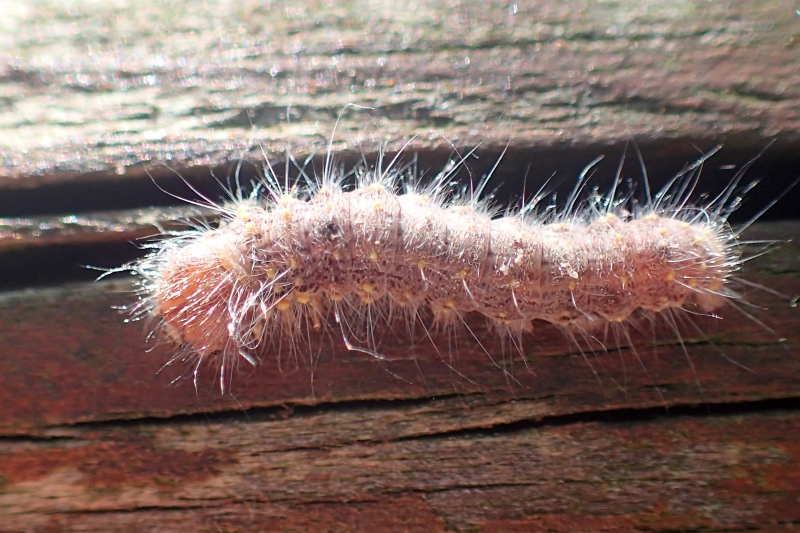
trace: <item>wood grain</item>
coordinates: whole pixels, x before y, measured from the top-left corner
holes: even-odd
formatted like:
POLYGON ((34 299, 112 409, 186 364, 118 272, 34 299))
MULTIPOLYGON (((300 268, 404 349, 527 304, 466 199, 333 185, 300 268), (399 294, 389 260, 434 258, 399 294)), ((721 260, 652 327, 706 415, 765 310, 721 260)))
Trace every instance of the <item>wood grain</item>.
MULTIPOLYGON (((585 354, 557 328, 538 323, 520 351, 489 330, 487 324, 475 316, 469 323, 480 345, 465 330, 457 331, 460 342, 454 346, 451 331, 433 331, 430 341, 421 333, 411 340, 400 332, 383 331, 383 361, 345 348, 338 330, 332 327, 312 338, 312 349, 266 354, 259 368, 240 367, 234 380, 233 396, 220 396, 215 366, 203 366, 197 394, 193 389, 190 363, 179 361, 162 369, 175 349, 167 343, 145 342, 146 323, 124 323, 125 313, 111 309, 135 304, 134 288, 123 273, 103 282, 67 285, 34 291, 6 292, 0 300, 0 353, 17 355, 0 360, 0 374, 9 382, 0 392, 4 408, 0 427, 11 433, 55 424, 218 411, 247 407, 371 400, 406 399, 469 394, 505 398, 525 398, 543 402, 534 416, 560 415, 599 409, 745 401, 795 396, 800 367, 792 361, 800 343, 800 314, 784 300, 763 292, 747 291, 748 304, 724 309, 724 320, 696 317, 684 323, 681 336, 688 353, 666 323, 652 331, 645 322, 630 330, 637 350, 613 350, 628 343, 620 333, 598 332, 597 342, 585 346, 585 354), (175 387, 168 384, 181 376, 175 387)), ((800 284, 795 274, 800 264, 800 230, 795 222, 757 225, 745 238, 756 240, 779 233, 792 240, 747 264, 748 279, 769 288, 778 288, 788 295, 800 294, 800 284)))
POLYGON ((427 426, 432 407, 442 416, 460 417, 474 410, 459 400, 412 406, 372 406, 351 413, 330 426, 331 411, 296 413, 284 419, 279 414, 166 424, 150 423, 69 428, 49 440, 19 443, 5 453, 0 470, 8 481, 0 502, 7 514, 3 529, 107 531, 265 530, 350 531, 373 529, 415 531, 474 530, 486 531, 680 529, 723 530, 788 525, 797 520, 798 445, 785 439, 786 433, 797 434, 799 421, 795 412, 754 413, 716 416, 713 424, 689 414, 645 415, 636 421, 588 420, 559 425, 528 423, 471 431, 441 432, 427 426), (398 438, 391 430, 398 418, 419 428, 420 434, 398 438), (366 428, 380 431, 374 437, 364 433, 366 428), (309 441, 304 445, 293 442, 299 436, 309 441))
POLYGON ((591 143, 609 145, 636 138, 639 142, 676 140, 762 146, 771 138, 787 149, 800 141, 800 29, 793 3, 781 0, 718 3, 566 2, 413 2, 404 10, 379 2, 237 2, 209 1, 201 3, 120 2, 112 4, 43 2, 10 10, 4 20, 7 29, 5 61, 0 62, 0 94, 5 104, 0 111, 0 188, 29 188, 62 182, 137 177, 143 162, 165 162, 180 168, 211 167, 240 158, 258 139, 270 154, 288 149, 299 158, 325 151, 335 120, 341 115, 334 146, 337 151, 372 152, 380 140, 396 150, 416 134, 410 148, 420 153, 483 144, 488 148, 580 146, 591 143), (344 107, 350 103, 372 108, 367 112, 344 107))
MULTIPOLYGON (((231 396, 218 394, 213 368, 204 368, 198 393, 187 378, 171 386, 169 380, 188 370, 180 363, 157 373, 171 351, 166 346, 146 354, 142 331, 136 324, 125 324, 109 306, 131 301, 130 285, 112 281, 4 295, 0 303, 0 353, 12 355, 0 359, 2 419, 0 510, 8 516, 6 529, 103 530, 213 528, 327 530, 334 522, 344 529, 381 528, 413 530, 554 528, 558 530, 699 527, 718 529, 797 520, 798 468, 796 397, 800 373, 800 318, 794 308, 778 301, 762 318, 776 328, 777 334, 729 309, 719 325, 685 333, 686 355, 672 332, 660 331, 654 350, 649 332, 634 338, 638 349, 599 351, 582 356, 554 329, 543 327, 526 341, 525 366, 519 354, 503 354, 500 344, 484 337, 484 346, 504 367, 500 368, 476 346, 463 341, 450 360, 423 343, 412 349, 388 350, 389 364, 347 350, 332 338, 314 363, 266 357, 261 367, 237 374, 231 396)), ((796 240, 751 263, 752 280, 800 295, 796 275, 800 254, 796 240)), ((750 238, 777 234, 798 235, 796 223, 753 227, 750 238)), ((447 346, 447 334, 433 338, 437 346, 447 346)))
MULTIPOLYGON (((282 176, 287 152, 295 158, 289 170, 319 171, 337 121, 332 147, 344 165, 377 158, 379 144, 427 174, 476 146, 465 181, 487 173, 506 151, 494 175, 498 202, 513 201, 553 177, 553 190, 569 190, 582 167, 604 153, 597 177, 614 176, 626 143, 636 143, 654 188, 719 143, 725 148, 705 166, 698 193, 719 191, 744 163, 769 147, 744 178, 762 180, 739 214, 744 222, 800 175, 800 18, 787 0, 724 2, 408 2, 401 7, 380 1, 332 2, 56 2, 4 4, 0 36, 0 531, 567 531, 784 530, 800 524, 800 394, 800 312, 800 224, 791 220, 754 224, 743 237, 782 243, 746 265, 745 278, 782 294, 748 289, 744 314, 729 306, 721 319, 683 323, 680 342, 669 326, 633 332, 633 345, 611 332, 582 353, 557 329, 542 325, 526 338, 521 354, 491 334, 480 320, 468 322, 482 344, 438 332, 432 342, 387 331, 382 345, 389 362, 346 350, 334 331, 313 339, 314 350, 267 355, 258 368, 240 367, 230 395, 219 395, 214 367, 202 367, 196 391, 186 363, 165 366, 174 348, 145 342, 143 323, 125 323, 119 308, 135 301, 130 280, 120 273, 94 284, 88 265, 111 269, 137 256, 146 239, 189 218, 213 220, 214 214, 181 200, 219 199, 221 187, 256 178, 266 158, 282 176)), ((798 219, 797 186, 772 213, 798 219)), ((637 159, 629 149, 624 176, 641 179, 637 159)))

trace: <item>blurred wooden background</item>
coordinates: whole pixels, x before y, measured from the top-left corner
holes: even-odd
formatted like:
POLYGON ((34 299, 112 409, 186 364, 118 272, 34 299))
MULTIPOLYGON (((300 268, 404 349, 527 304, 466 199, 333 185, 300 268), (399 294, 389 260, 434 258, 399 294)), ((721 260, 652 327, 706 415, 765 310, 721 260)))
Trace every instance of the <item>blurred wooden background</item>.
MULTIPOLYGON (((379 143, 411 160, 430 174, 455 154, 480 146, 468 166, 478 178, 508 149, 495 174, 499 200, 517 197, 555 175, 554 186, 568 190, 581 168, 604 153, 598 175, 612 178, 627 142, 636 142, 655 186, 719 143, 724 149, 706 165, 700 190, 719 191, 740 166, 770 145, 747 175, 761 182, 738 215, 745 221, 800 176, 800 17, 790 1, 674 2, 348 2, 100 2, 0 3, 0 397, 0 531, 454 531, 789 530, 800 522, 800 313, 793 302, 762 291, 747 292, 762 325, 729 309, 721 321, 701 324, 707 336, 685 332, 689 359, 671 332, 636 337, 637 352, 624 347, 584 358, 555 330, 544 327, 526 340, 526 360, 503 358, 512 381, 469 341, 452 351, 454 372, 430 347, 396 348, 388 365, 329 342, 312 363, 268 356, 258 369, 242 369, 227 397, 215 390, 214 369, 206 368, 197 393, 181 367, 162 368, 170 348, 145 345, 141 324, 127 324, 113 308, 135 300, 125 274, 96 283, 86 266, 115 267, 143 253, 134 244, 192 211, 163 190, 191 199, 184 178, 205 194, 220 197, 219 184, 242 159, 245 182, 254 176, 265 152, 280 173, 287 152, 317 171, 339 117, 333 145, 344 164, 375 157, 379 143)), ((746 278, 791 296, 800 294, 800 190, 794 189, 745 235, 752 239, 794 240, 747 264, 746 278)), ((640 180, 640 165, 630 149, 624 175, 640 180)), ((501 344, 486 338, 488 351, 503 357, 501 344)))

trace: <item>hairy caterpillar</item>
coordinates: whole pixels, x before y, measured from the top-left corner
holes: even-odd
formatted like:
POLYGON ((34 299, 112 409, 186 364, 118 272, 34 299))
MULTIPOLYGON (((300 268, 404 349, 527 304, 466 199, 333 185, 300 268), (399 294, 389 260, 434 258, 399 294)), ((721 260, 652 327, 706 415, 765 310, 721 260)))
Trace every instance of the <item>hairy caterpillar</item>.
POLYGON ((460 187, 452 178, 455 162, 423 186, 393 160, 386 169, 379 163, 358 169, 353 176, 337 169, 329 152, 321 180, 306 177, 304 187, 281 181, 267 164, 263 178, 248 198, 233 190, 230 205, 209 205, 221 215, 218 227, 200 225, 152 243, 153 253, 124 268, 139 276, 140 299, 133 316, 155 318, 155 331, 181 348, 171 361, 193 359, 195 380, 202 362, 210 359, 218 366, 220 388, 224 393, 232 368, 242 359, 255 366, 265 352, 301 349, 310 331, 322 331, 340 338, 348 348, 380 358, 380 328, 420 326, 429 338, 432 328, 460 325, 470 313, 483 316, 499 335, 509 336, 514 343, 541 320, 559 326, 572 339, 629 321, 633 316, 662 317, 676 330, 677 313, 710 314, 736 297, 735 284, 748 284, 735 276, 744 261, 737 237, 744 228, 733 230, 726 220, 740 203, 739 181, 747 167, 715 198, 698 207, 689 202, 705 156, 676 176, 660 191, 652 195, 645 179, 644 202, 619 189, 619 174, 610 192, 581 198, 592 163, 585 169, 563 207, 541 209, 542 191, 517 209, 498 210, 482 195, 488 176, 475 188, 460 187))

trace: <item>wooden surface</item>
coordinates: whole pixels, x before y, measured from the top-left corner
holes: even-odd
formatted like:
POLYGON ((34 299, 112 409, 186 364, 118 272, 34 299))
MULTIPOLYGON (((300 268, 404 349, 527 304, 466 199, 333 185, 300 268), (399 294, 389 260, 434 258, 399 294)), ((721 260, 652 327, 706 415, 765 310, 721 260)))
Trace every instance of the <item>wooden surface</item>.
MULTIPOLYGON (((508 349, 479 322, 471 323, 494 362, 473 342, 408 345, 386 334, 387 363, 347 350, 335 339, 322 339, 313 358, 270 355, 259 368, 240 368, 231 395, 219 395, 213 368, 204 368, 196 392, 183 365, 167 366, 171 348, 145 344, 142 324, 127 324, 113 307, 133 302, 125 274, 94 283, 88 266, 115 267, 141 253, 133 243, 196 212, 161 190, 192 198, 184 179, 215 199, 233 164, 244 157, 243 180, 254 176, 265 152, 280 171, 285 150, 317 170, 338 116, 334 146, 345 162, 374 157, 379 142, 396 151, 412 138, 404 157, 426 172, 482 142, 468 166, 480 177, 508 147, 495 176, 500 202, 537 188, 554 173, 568 189, 580 169, 601 153, 607 156, 597 176, 613 176, 625 143, 636 142, 655 186, 719 143, 725 148, 707 164, 699 191, 720 189, 741 165, 772 143, 746 177, 763 180, 739 215, 744 221, 800 175, 800 19, 790 1, 724 2, 407 3, 402 8, 379 2, 194 3, 50 2, 5 5, 0 24, 0 512, 0 531, 459 531, 788 530, 800 524, 800 313, 790 297, 800 294, 800 225, 790 220, 756 224, 744 238, 789 241, 747 264, 744 277, 789 296, 747 290, 757 322, 729 308, 720 320, 702 320, 682 332, 687 354, 668 328, 634 334, 635 351, 611 336, 585 358, 555 328, 541 327, 525 339, 524 357, 508 349)), ((795 189, 770 213, 799 219, 795 189)), ((640 180, 638 161, 630 153, 624 175, 640 180)))
MULTIPOLYGON (((484 147, 524 149, 616 144, 633 138, 643 143, 672 140, 763 146, 765 139, 776 139, 780 147, 796 147, 800 136, 800 21, 792 1, 708 2, 411 2, 403 9, 385 2, 187 2, 62 3, 55 1, 8 8, 0 82, 2 139, 0 169, 2 187, 27 188, 73 180, 135 179, 142 174, 140 162, 162 161, 178 167, 213 166, 238 157, 258 138, 272 155, 288 148, 298 157, 325 150, 337 117, 344 111, 334 145, 337 150, 373 150, 377 141, 400 147, 416 134, 412 149, 429 152, 484 143, 484 147), (349 103, 372 107, 372 111, 343 110, 349 103)), ((697 152, 685 143, 681 150, 693 159, 697 152)))

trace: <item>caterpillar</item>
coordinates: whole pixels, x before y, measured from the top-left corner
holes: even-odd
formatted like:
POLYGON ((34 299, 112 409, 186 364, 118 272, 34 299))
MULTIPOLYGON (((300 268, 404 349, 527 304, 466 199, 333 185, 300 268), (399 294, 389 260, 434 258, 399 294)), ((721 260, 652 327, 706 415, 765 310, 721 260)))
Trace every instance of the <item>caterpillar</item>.
POLYGON ((349 173, 338 168, 330 151, 320 180, 305 175, 301 183, 279 179, 268 162, 251 195, 230 191, 230 203, 201 202, 219 213, 219 224, 197 224, 149 244, 151 254, 123 268, 138 276, 139 300, 133 311, 134 318, 150 317, 153 334, 179 347, 173 360, 193 360, 195 387, 202 362, 211 360, 219 369, 219 388, 224 394, 233 369, 241 360, 255 366, 269 351, 299 350, 311 330, 339 338, 347 347, 381 359, 380 328, 421 326, 426 334, 435 328, 455 328, 473 314, 484 318, 496 334, 519 339, 541 322, 553 323, 573 339, 644 316, 675 324, 677 313, 712 314, 737 297, 737 284, 748 283, 736 276, 744 260, 738 236, 749 223, 735 230, 726 221, 741 201, 739 183, 747 165, 717 197, 695 206, 690 202, 702 165, 713 151, 685 169, 654 195, 644 179, 644 200, 637 200, 632 191, 622 191, 619 173, 608 193, 584 193, 594 161, 584 170, 563 206, 543 205, 543 190, 516 208, 498 209, 483 192, 492 173, 474 187, 463 186, 452 177, 463 161, 454 161, 425 184, 395 159, 383 169, 382 156, 374 166, 365 165, 349 173))

